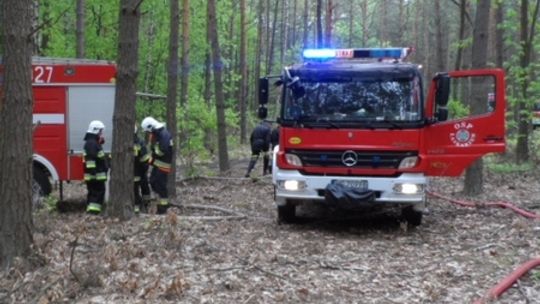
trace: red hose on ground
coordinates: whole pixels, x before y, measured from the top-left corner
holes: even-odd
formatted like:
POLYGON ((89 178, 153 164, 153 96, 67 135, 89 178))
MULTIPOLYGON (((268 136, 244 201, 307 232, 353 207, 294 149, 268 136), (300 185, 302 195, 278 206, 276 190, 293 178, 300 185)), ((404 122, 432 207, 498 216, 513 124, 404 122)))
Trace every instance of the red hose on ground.
POLYGON ((508 202, 498 202, 478 203, 468 202, 450 198, 434 192, 428 191, 427 190, 427 194, 438 198, 443 199, 455 204, 465 207, 483 207, 490 206, 495 207, 506 208, 510 209, 515 212, 524 217, 534 219, 540 219, 540 215, 533 212, 527 211, 519 208, 512 204, 508 202))
POLYGON ((476 301, 475 304, 481 304, 485 303, 490 300, 497 299, 501 295, 509 288, 522 276, 530 270, 540 265, 540 258, 535 258, 521 265, 509 275, 499 282, 499 283, 489 290, 485 297, 481 299, 476 301))
MULTIPOLYGON (((535 258, 521 265, 513 272, 502 280, 495 286, 489 290, 485 297, 474 302, 474 304, 483 304, 490 300, 498 298, 522 276, 530 270, 540 265, 540 258, 535 258)), ((510 203, 506 202, 499 202, 477 203, 470 202, 453 199, 431 191, 427 191, 427 194, 450 202, 465 207, 472 207, 470 208, 490 206, 510 209, 523 217, 534 219, 540 219, 540 215, 532 212, 521 209, 510 203)))

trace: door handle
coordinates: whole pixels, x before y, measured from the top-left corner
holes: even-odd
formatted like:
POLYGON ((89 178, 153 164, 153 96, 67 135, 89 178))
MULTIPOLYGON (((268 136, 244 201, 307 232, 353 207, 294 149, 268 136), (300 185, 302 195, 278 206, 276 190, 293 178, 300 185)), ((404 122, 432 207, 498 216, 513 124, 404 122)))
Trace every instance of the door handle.
POLYGON ((482 139, 486 142, 499 142, 504 140, 504 137, 491 135, 489 135, 485 137, 482 139))

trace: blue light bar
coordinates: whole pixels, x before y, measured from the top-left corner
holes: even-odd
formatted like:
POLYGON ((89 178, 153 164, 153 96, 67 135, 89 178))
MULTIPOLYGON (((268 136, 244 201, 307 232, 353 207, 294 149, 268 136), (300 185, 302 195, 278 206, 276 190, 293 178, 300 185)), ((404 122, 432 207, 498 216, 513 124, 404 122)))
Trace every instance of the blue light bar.
POLYGON ((332 49, 307 49, 303 51, 303 57, 307 59, 325 59, 336 58, 336 50, 332 49))
POLYGON ((411 52, 411 48, 360 48, 358 49, 307 49, 303 51, 303 57, 306 59, 318 60, 333 59, 352 59, 356 58, 367 59, 404 59, 411 52))
MULTIPOLYGON (((398 59, 404 57, 406 54, 406 49, 404 48, 375 48, 371 49, 364 49, 369 52, 369 55, 363 58, 394 58, 398 59)), ((359 57, 354 56, 358 59, 359 57)))

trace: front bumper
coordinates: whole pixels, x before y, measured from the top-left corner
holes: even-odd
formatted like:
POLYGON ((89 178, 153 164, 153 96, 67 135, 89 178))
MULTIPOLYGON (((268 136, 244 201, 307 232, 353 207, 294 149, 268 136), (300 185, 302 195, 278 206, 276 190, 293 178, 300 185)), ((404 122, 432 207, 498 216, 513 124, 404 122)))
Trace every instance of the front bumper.
POLYGON ((325 189, 332 180, 366 180, 368 184, 368 189, 375 192, 375 199, 368 204, 396 204, 413 205, 415 209, 422 210, 425 206, 425 190, 427 182, 427 178, 421 173, 405 173, 397 177, 373 177, 351 176, 320 176, 302 175, 298 170, 278 170, 273 171, 273 182, 275 186, 275 200, 277 205, 285 205, 288 200, 317 201, 321 201, 325 200, 325 189), (412 194, 405 194, 397 192, 394 189, 396 184, 417 184, 422 189, 418 193, 412 194), (294 191, 283 189, 281 181, 287 181, 294 180, 303 182, 304 188, 294 191))

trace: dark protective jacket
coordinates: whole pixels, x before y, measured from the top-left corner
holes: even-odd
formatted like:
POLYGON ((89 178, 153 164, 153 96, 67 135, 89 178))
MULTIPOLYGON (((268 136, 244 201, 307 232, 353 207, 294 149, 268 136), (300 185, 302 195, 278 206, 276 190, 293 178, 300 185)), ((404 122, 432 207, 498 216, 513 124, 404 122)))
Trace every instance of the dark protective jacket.
POLYGON ((271 131, 271 127, 269 123, 265 121, 260 122, 251 133, 250 140, 251 148, 257 150, 268 151, 271 141, 270 140, 271 131))
POLYGON ((150 142, 151 156, 149 163, 160 170, 167 173, 171 171, 172 152, 173 144, 173 140, 168 130, 164 128, 159 128, 161 129, 154 130, 151 134, 150 142))
POLYGON ((141 180, 141 177, 145 175, 148 169, 148 161, 151 156, 148 152, 147 148, 144 142, 135 134, 134 137, 134 178, 136 182, 141 180))
POLYGON ((101 144, 98 135, 90 133, 86 133, 84 138, 85 142, 84 147, 83 161, 84 167, 84 177, 85 181, 107 181, 108 161, 107 157, 104 152, 101 144))
POLYGON ((271 142, 273 148, 279 144, 279 127, 275 127, 277 128, 272 129, 271 134, 271 142))

